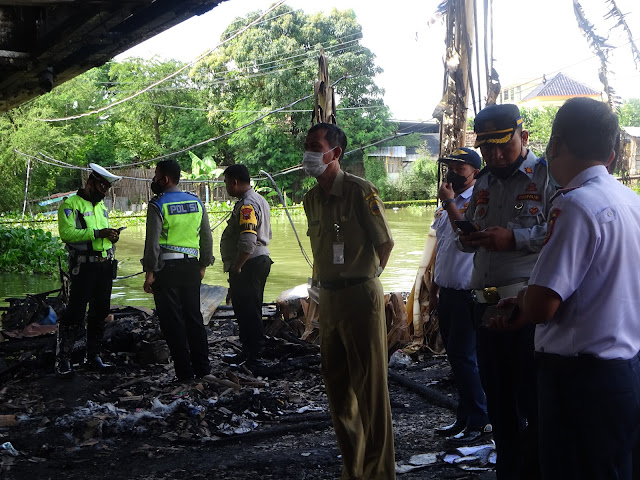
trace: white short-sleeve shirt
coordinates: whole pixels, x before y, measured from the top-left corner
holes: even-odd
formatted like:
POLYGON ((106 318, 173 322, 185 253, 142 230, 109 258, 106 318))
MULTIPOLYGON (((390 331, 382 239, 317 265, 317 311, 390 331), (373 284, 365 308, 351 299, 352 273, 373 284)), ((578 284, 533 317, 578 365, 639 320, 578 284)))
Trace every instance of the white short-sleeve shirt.
POLYGON ((548 236, 528 283, 545 287, 555 291, 564 301, 550 322, 537 325, 535 339, 536 350, 568 356, 588 354, 605 359, 630 359, 640 351, 640 196, 614 179, 603 165, 584 169, 555 199, 548 220, 548 236))

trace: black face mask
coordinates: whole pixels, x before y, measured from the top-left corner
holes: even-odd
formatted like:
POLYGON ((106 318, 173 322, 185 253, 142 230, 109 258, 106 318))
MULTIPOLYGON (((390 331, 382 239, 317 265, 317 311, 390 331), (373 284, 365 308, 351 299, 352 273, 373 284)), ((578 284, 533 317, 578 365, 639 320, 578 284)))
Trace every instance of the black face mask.
POLYGON ((518 157, 515 162, 510 165, 503 167, 488 167, 491 174, 500 179, 503 180, 511 176, 520 166, 525 159, 525 157, 518 157))
POLYGON ((152 180, 150 187, 153 193, 157 195, 161 194, 164 190, 166 185, 162 185, 158 182, 153 182, 152 180))
POLYGON ((454 191, 455 192, 462 190, 464 187, 468 177, 463 176, 456 173, 452 170, 448 170, 446 177, 446 182, 451 184, 454 191))
POLYGON ((93 204, 97 204, 105 198, 105 194, 103 194, 96 190, 93 190, 89 195, 89 199, 93 204))

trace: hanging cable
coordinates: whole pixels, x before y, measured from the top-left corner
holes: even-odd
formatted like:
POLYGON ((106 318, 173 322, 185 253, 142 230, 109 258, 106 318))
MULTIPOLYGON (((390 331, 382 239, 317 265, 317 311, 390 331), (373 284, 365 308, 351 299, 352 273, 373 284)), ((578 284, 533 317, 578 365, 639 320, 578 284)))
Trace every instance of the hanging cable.
POLYGON ((102 108, 76 115, 67 117, 51 119, 39 119, 40 121, 47 122, 56 122, 76 119, 92 115, 103 112, 140 95, 169 79, 174 77, 187 68, 204 58, 217 48, 235 38, 253 26, 257 24, 269 13, 283 4, 286 0, 281 0, 276 4, 275 4, 266 11, 255 20, 244 27, 235 34, 220 42, 217 46, 201 55, 191 62, 185 65, 171 74, 128 97, 122 99, 102 108))
POLYGON ((313 265, 305 251, 303 247, 299 237, 292 219, 290 215, 283 196, 279 188, 276 183, 273 179, 270 174, 263 170, 258 171, 267 177, 271 182, 275 188, 279 196, 293 230, 302 254, 310 268, 313 268, 313 265))

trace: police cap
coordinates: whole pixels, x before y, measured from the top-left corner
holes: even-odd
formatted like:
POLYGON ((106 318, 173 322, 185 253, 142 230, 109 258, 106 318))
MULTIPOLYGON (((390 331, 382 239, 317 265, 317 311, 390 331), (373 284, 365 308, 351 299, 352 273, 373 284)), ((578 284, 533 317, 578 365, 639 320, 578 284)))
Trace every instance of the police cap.
POLYGON ((441 157, 438 161, 449 165, 453 163, 468 163, 476 169, 481 169, 481 158, 472 148, 463 147, 453 151, 451 154, 445 157, 441 157))
POLYGON ((94 163, 90 163, 89 165, 92 171, 92 174, 103 180, 107 181, 110 185, 116 182, 122 178, 119 176, 115 175, 99 165, 94 163))
POLYGON ((474 147, 478 147, 486 143, 501 145, 509 142, 513 136, 517 128, 521 126, 523 122, 520 112, 517 106, 513 104, 502 104, 500 105, 491 105, 486 107, 477 114, 474 121, 474 131, 477 135, 474 147))

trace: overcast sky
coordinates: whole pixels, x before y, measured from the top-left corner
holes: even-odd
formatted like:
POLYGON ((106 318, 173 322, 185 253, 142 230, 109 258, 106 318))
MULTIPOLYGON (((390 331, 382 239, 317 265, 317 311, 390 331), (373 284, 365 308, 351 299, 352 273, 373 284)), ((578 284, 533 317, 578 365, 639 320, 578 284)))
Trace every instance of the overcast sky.
MULTIPOLYGON (((376 83, 386 90, 384 99, 396 119, 429 119, 442 94, 444 42, 444 28, 441 20, 430 24, 440 0, 396 0, 384 3, 377 0, 324 0, 320 2, 290 0, 285 4, 308 13, 322 10, 328 12, 333 8, 354 10, 363 30, 362 43, 376 55, 376 62, 385 72, 376 78, 376 83)), ((602 89, 597 73, 599 64, 577 26, 571 0, 494 0, 494 65, 499 74, 503 86, 534 81, 544 74, 549 77, 560 71, 598 90, 602 89)), ((216 46, 223 30, 235 18, 256 10, 267 10, 273 0, 228 0, 202 16, 193 18, 139 45, 117 57, 121 59, 129 56, 171 58, 189 62, 205 51, 216 46)), ((625 33, 621 30, 609 38, 609 44, 618 47, 611 54, 614 87, 623 98, 640 98, 640 72, 636 70, 625 33)), ((640 2, 636 0, 616 0, 620 9, 628 14, 626 19, 636 40, 640 45, 640 2)), ((606 6, 604 0, 582 0, 586 15, 597 27, 605 25, 606 6)), ((599 33, 608 37, 608 31, 602 29, 599 33)))

